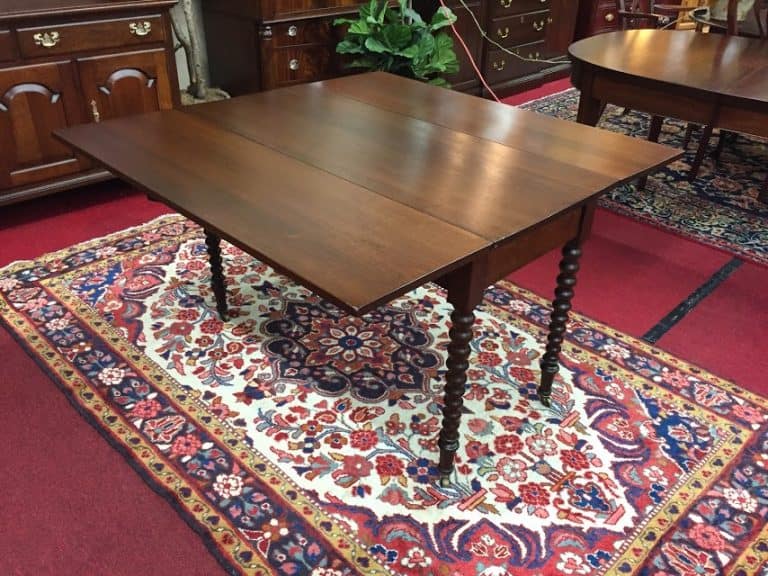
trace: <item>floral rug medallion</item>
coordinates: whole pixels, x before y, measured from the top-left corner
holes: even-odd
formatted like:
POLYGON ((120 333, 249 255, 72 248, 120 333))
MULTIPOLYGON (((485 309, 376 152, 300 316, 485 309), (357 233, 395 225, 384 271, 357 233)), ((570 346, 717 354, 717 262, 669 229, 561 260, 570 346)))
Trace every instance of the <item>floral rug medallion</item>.
MULTIPOLYGON (((713 158, 707 156, 694 182, 688 182, 689 170, 697 149, 700 131, 697 131, 683 158, 665 167, 651 176, 645 190, 637 190, 635 182, 616 187, 601 198, 600 206, 729 252, 742 259, 768 266, 768 205, 757 198, 766 180, 768 161, 768 145, 764 139, 743 135, 731 137, 727 140, 717 167, 713 158)), ((623 109, 609 104, 598 127, 640 138, 647 138, 650 116, 635 110, 625 114, 623 109)), ((527 103, 522 107, 547 115, 575 121, 577 115, 579 92, 573 89, 527 103)), ((665 119, 659 142, 677 148, 681 148, 687 123, 672 119, 665 119)), ((716 148, 717 141, 714 137, 710 144, 710 152, 716 148)))
POLYGON ((456 471, 448 486, 440 486, 435 469, 450 308, 441 290, 430 284, 360 319, 349 316, 230 245, 223 247, 232 319, 222 323, 215 312, 203 237, 198 227, 175 215, 30 262, 17 263, 0 272, 0 316, 100 430, 125 447, 157 490, 169 492, 210 538, 225 566, 232 573, 329 576, 360 574, 493 576, 519 574, 755 574, 768 566, 768 402, 584 317, 572 318, 551 410, 540 405, 534 397, 549 305, 534 295, 506 282, 490 288, 478 312, 456 471))

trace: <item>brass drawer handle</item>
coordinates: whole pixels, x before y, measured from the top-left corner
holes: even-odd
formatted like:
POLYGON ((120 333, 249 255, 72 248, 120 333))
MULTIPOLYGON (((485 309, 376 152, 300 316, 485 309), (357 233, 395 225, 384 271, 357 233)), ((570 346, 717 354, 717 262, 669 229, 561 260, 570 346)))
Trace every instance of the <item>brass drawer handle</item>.
POLYGON ((56 31, 52 31, 50 32, 40 33, 34 34, 33 38, 36 45, 46 48, 51 48, 59 44, 60 38, 60 33, 56 31))
POLYGON ((147 21, 141 22, 133 22, 129 24, 130 33, 136 36, 141 37, 147 36, 151 33, 152 27, 151 22, 147 21))
POLYGON ((538 32, 542 31, 544 29, 546 21, 544 20, 538 22, 533 21, 532 25, 534 30, 538 32))
POLYGON ((615 15, 611 12, 607 13, 606 13, 604 17, 605 21, 609 22, 613 22, 614 18, 615 20, 615 15))
POLYGON ((291 59, 288 65, 290 70, 295 71, 299 69, 299 63, 298 59, 291 59))
POLYGON ((492 62, 492 66, 494 70, 498 71, 502 71, 505 67, 506 62, 503 58, 501 61, 496 61, 492 62))
POLYGON ((505 27, 503 32, 501 29, 497 29, 497 34, 500 38, 504 39, 508 37, 509 35, 509 28, 505 27))
POLYGON ((513 0, 500 0, 500 5, 504 8, 510 8, 513 0))
POLYGON ((296 37, 298 34, 298 30, 297 26, 293 25, 291 25, 288 29, 286 34, 290 37, 296 37))
POLYGON ((101 118, 97 103, 95 100, 91 100, 90 104, 91 108, 92 116, 95 123, 99 123, 101 118))

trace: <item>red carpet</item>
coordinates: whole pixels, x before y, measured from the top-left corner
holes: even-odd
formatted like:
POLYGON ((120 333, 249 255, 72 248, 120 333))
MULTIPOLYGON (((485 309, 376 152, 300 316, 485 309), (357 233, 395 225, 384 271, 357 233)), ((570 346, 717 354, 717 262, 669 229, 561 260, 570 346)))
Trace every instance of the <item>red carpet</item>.
POLYGON ((0 458, 4 462, 0 485, 3 494, 2 515, 3 528, 0 540, 0 573, 6 575, 110 575, 165 574, 212 575, 222 570, 200 540, 163 499, 149 489, 118 452, 84 421, 53 383, 19 347, 5 330, 0 329, 0 438, 0 458))
MULTIPOLYGON (((732 258, 728 255, 604 210, 598 210, 592 238, 585 244, 575 293, 574 304, 577 310, 633 336, 640 337, 722 266, 732 258)), ((512 281, 543 296, 551 297, 554 289, 554 275, 561 255, 556 250, 509 276, 512 281)))
POLYGON ((764 344, 768 335, 768 271, 763 267, 745 263, 717 289, 660 340, 659 346, 680 357, 691 359, 705 369, 718 373, 753 391, 768 396, 768 356, 764 344))
POLYGON ((543 85, 539 87, 523 93, 513 95, 502 99, 503 103, 511 105, 517 105, 544 97, 572 88, 572 85, 569 78, 564 78, 543 85))
MULTIPOLYGON (((0 425, 0 459, 11 463, 0 477, 0 489, 4 493, 3 511, 4 533, 0 541, 0 573, 25 575, 100 574, 118 575, 155 574, 217 574, 222 569, 185 522, 133 472, 127 462, 84 421, 47 377, 4 330, 0 330, 0 404, 2 414, 0 425), (78 491, 56 490, 56 486, 79 487, 78 491)), ((168 210, 161 204, 150 201, 116 181, 3 208, 0 223, 0 267, 14 260, 28 259, 82 241, 146 221, 168 210)))

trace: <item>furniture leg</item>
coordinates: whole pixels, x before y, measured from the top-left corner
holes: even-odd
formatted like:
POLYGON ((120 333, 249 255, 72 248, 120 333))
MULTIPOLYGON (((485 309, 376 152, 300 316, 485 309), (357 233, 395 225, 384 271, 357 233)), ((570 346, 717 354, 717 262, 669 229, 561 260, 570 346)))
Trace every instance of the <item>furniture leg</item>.
MULTIPOLYGON (((655 115, 653 117, 652 115, 649 129, 648 140, 652 142, 658 142, 663 123, 663 117, 655 115)), ((637 190, 644 190, 647 184, 648 176, 646 175, 641 177, 638 181, 637 190)))
POLYGON ((538 392, 541 402, 546 406, 551 406, 551 393, 553 381, 559 370, 559 358, 563 341, 574 291, 581 253, 581 249, 578 240, 572 240, 565 245, 562 251, 562 259, 560 263, 560 274, 558 275, 546 349, 541 361, 542 376, 538 392))
POLYGON ((446 377, 442 427, 439 438, 440 457, 438 469, 443 477, 449 475, 453 470, 454 457, 459 447, 459 429, 463 405, 463 397, 467 377, 466 373, 469 365, 470 345, 472 337, 472 328, 475 317, 473 311, 455 309, 451 316, 452 326, 449 333, 450 341, 448 348, 449 357, 447 363, 448 370, 446 377))
POLYGON ((707 151, 709 141, 713 131, 713 125, 708 125, 703 128, 701 137, 700 138, 698 148, 688 176, 689 181, 692 182, 696 179, 697 175, 707 151))
POLYGON ((467 374, 471 349, 470 345, 473 335, 474 309, 481 300, 486 283, 486 262, 481 259, 452 272, 439 282, 448 289, 448 301, 454 306, 451 317, 452 325, 449 332, 450 340, 448 348, 447 373, 445 379, 445 388, 442 425, 438 441, 440 451, 438 469, 444 484, 448 483, 448 476, 453 472, 455 455, 458 450, 460 437, 459 432, 467 374))
POLYGON ((736 133, 729 132, 724 130, 720 130, 718 141, 715 151, 713 152, 713 156, 715 163, 716 168, 719 165, 721 156, 724 148, 725 148, 726 142, 731 143, 735 143, 736 133))
POLYGON ((216 306, 221 320, 227 321, 228 310, 226 298, 226 290, 224 278, 219 236, 207 230, 205 232, 205 240, 212 274, 211 283, 216 300, 216 306))
POLYGON ((694 129, 694 124, 689 122, 686 127, 682 144, 682 149, 687 149, 690 143, 694 129))
POLYGON ((596 126, 605 108, 606 104, 599 99, 592 97, 591 92, 583 87, 579 101, 579 106, 577 116, 577 122, 588 125, 596 126))

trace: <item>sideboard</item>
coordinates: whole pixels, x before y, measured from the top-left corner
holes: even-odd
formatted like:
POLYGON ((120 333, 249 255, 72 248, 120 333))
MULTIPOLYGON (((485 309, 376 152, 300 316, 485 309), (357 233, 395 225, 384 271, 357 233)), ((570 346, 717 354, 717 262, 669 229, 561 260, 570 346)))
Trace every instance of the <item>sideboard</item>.
POLYGON ((4 0, 0 5, 0 205, 7 204, 107 178, 110 174, 93 166, 89 160, 72 152, 70 148, 53 138, 52 131, 65 126, 179 106, 179 98, 169 12, 177 0, 4 0))

